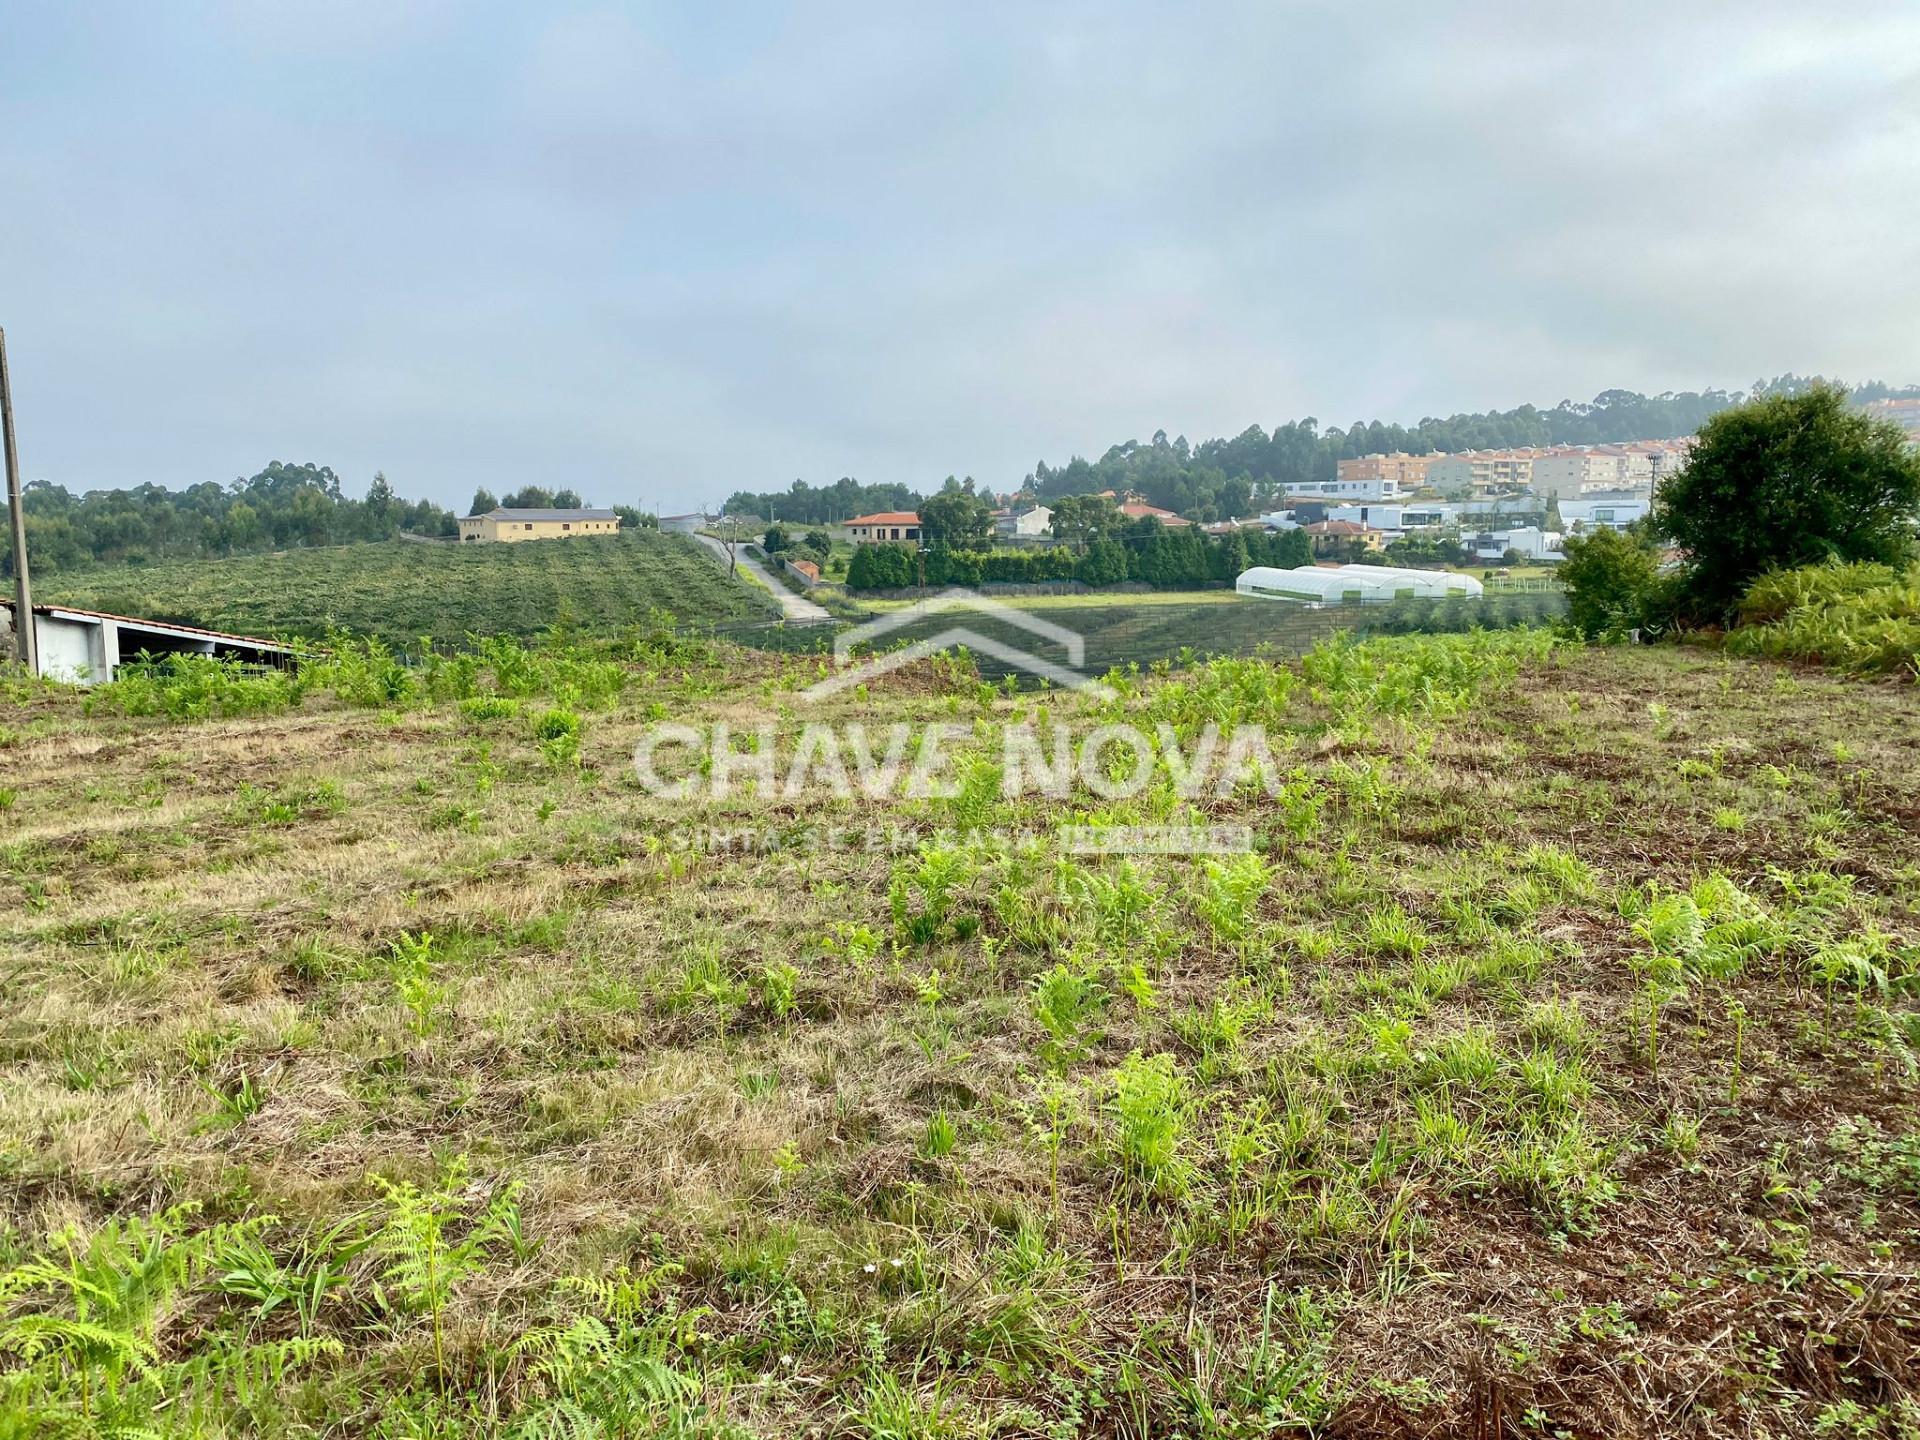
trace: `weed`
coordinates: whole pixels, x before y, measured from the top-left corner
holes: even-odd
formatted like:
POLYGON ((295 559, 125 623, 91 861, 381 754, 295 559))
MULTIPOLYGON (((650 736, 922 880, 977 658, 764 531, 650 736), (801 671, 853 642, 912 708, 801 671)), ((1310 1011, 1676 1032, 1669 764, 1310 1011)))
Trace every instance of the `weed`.
POLYGON ((1034 978, 1030 993, 1032 1013, 1048 1036, 1042 1048, 1044 1060, 1060 1071, 1086 1055, 1099 1036, 1097 1027, 1108 1002, 1108 994, 1098 976, 1062 962, 1034 978))
POLYGON ((519 1229, 507 1217, 516 1214, 515 1193, 511 1186, 497 1193, 478 1220, 469 1218, 466 1191, 467 1163, 464 1158, 456 1158, 430 1188, 376 1177, 385 1200, 368 1235, 371 1250, 382 1260, 381 1283, 384 1302, 389 1308, 426 1312, 431 1323, 435 1375, 444 1383, 447 1375, 444 1341, 444 1313, 456 1286, 485 1266, 491 1248, 519 1229))
POLYGON ((958 1130, 952 1119, 942 1110, 929 1118, 920 1145, 920 1153, 928 1159, 937 1159, 949 1155, 954 1149, 958 1140, 958 1130))
POLYGON ((1187 1123, 1190 1098, 1188 1083, 1176 1070, 1172 1055, 1161 1054, 1148 1057, 1135 1050, 1115 1073, 1108 1109, 1115 1123, 1116 1149, 1123 1169, 1150 1193, 1175 1194, 1185 1185, 1186 1168, 1179 1154, 1187 1123))

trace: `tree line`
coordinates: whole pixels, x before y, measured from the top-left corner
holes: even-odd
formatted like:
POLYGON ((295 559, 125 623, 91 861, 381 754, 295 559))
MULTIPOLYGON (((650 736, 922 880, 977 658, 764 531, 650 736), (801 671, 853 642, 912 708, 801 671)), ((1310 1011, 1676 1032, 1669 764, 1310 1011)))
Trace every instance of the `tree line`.
MULTIPOLYGON (((225 485, 207 481, 176 492, 154 484, 73 494, 64 487, 37 480, 23 489, 29 551, 34 569, 51 573, 96 564, 143 564, 389 539, 402 532, 451 539, 458 533, 455 513, 429 501, 400 499, 383 473, 376 473, 364 498, 346 496, 339 476, 329 466, 275 461, 254 475, 225 485)), ((577 508, 584 504, 577 492, 528 486, 497 501, 485 488, 476 493, 470 514, 484 513, 499 504, 514 508, 577 508)), ((627 529, 653 527, 655 519, 630 506, 615 506, 627 529)), ((11 556, 0 546, 0 575, 11 576, 11 556)))
POLYGON ((727 499, 726 509, 729 514, 757 516, 778 523, 807 526, 840 523, 860 515, 893 510, 912 510, 923 497, 904 484, 864 484, 846 476, 833 484, 815 487, 797 478, 787 491, 736 492, 727 499))
MULTIPOLYGON (((1199 522, 1241 518, 1278 496, 1288 483, 1321 483, 1334 478, 1340 459, 1399 451, 1418 454, 1664 439, 1693 434, 1711 416, 1750 399, 1804 394, 1826 381, 1791 374, 1755 382, 1750 392, 1710 389, 1648 395, 1610 388, 1589 402, 1566 400, 1546 410, 1527 403, 1509 410, 1426 418, 1411 426, 1373 420, 1323 428, 1315 416, 1292 420, 1267 431, 1256 424, 1236 436, 1193 442, 1157 431, 1148 442, 1133 440, 1110 446, 1096 461, 1077 456, 1058 466, 1042 461, 1023 479, 1022 492, 1043 502, 1106 490, 1138 493, 1151 503, 1199 522)), ((728 499, 729 510, 791 523, 824 524, 875 511, 919 509, 929 498, 900 485, 863 485, 849 478, 819 489, 797 479, 787 492, 739 492, 728 499)), ((1853 405, 1886 397, 1920 395, 1920 387, 1897 388, 1878 381, 1842 387, 1853 405)), ((950 477, 937 495, 973 488, 950 477)))
MULTIPOLYGON (((124 489, 92 490, 77 496, 61 486, 37 480, 23 490, 29 553, 35 570, 56 571, 97 563, 145 563, 384 539, 403 531, 449 537, 458 532, 453 513, 429 501, 409 501, 398 498, 384 475, 377 472, 364 499, 345 496, 339 476, 328 466, 275 462, 252 476, 224 485, 208 481, 176 492, 151 483, 124 489)), ((12 558, 6 556, 3 567, 10 575, 12 558)))
POLYGON ((1216 583, 1231 583, 1250 566, 1298 567, 1312 562, 1311 541, 1303 531, 1243 531, 1212 537, 1196 527, 1166 527, 1150 516, 1105 529, 1084 532, 1081 542, 1026 549, 990 549, 934 542, 923 549, 907 544, 863 544, 857 548, 848 567, 848 590, 865 591, 927 586, 1076 581, 1091 587, 1135 582, 1162 589, 1189 589, 1216 583))

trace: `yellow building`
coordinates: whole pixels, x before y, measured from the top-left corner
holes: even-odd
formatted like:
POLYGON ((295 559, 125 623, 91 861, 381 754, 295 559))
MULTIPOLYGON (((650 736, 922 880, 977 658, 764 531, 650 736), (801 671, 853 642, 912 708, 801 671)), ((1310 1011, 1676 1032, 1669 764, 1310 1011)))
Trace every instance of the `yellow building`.
POLYGON ((517 509, 497 508, 485 514, 461 518, 457 521, 461 542, 515 542, 545 539, 612 535, 620 530, 620 520, 614 511, 599 509, 517 509))

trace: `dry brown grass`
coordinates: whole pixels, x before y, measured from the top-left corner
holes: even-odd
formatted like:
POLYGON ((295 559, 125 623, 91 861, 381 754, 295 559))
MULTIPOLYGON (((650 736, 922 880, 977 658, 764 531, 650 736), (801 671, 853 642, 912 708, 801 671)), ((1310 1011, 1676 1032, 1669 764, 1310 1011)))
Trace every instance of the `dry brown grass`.
MULTIPOLYGON (((54 1227, 199 1200, 209 1215, 276 1214, 276 1244, 372 1205, 375 1175, 429 1181, 453 1155, 470 1156, 479 1195, 517 1179, 530 1253, 496 1260, 453 1297, 454 1401, 422 1378, 419 1330, 394 1329, 358 1290, 323 1314, 346 1347, 274 1423, 340 1432, 487 1434, 541 1390, 509 1347, 526 1327, 565 1310, 560 1277, 657 1268, 678 1305, 707 1311, 673 1363, 703 1379, 706 1420, 775 1434, 880 1433, 886 1375, 910 1398, 902 1433, 1253 1434, 1267 1411, 1339 1434, 1750 1435, 1914 1426, 1920 1151, 1912 1061, 1884 1031, 1912 1016, 1920 849, 1920 692, 1672 650, 1551 657, 1458 717, 1387 719, 1323 744, 1329 714, 1300 704, 1297 763, 1329 797, 1320 830, 1293 840, 1270 805, 1218 807, 1261 826, 1275 872, 1245 943, 1225 941, 1198 918, 1193 861, 1145 861, 1164 945, 1113 944, 1033 870, 1015 888, 1067 918, 1051 952, 1025 950, 996 917, 994 860, 974 867, 960 903, 981 929, 922 948, 890 936, 892 857, 856 852, 707 858, 683 867, 650 841, 690 817, 629 783, 626 760, 656 698, 678 718, 769 719, 809 667, 748 660, 703 698, 653 693, 589 717, 579 771, 548 766, 521 721, 469 722, 447 707, 382 716, 318 703, 284 716, 183 726, 85 716, 76 700, 34 700, 0 751, 16 804, 0 824, 0 1271, 54 1227), (1776 869, 1853 877, 1845 932, 1871 924, 1895 938, 1891 993, 1841 996, 1835 1018, 1792 957, 1769 957, 1669 1001, 1656 1074, 1646 1059, 1636 967, 1646 948, 1619 906, 1640 885, 1679 891, 1712 872, 1778 909, 1776 869), (1197 1102, 1181 1130, 1186 1180, 1157 1196, 1126 1180, 1115 1158, 1114 1076, 1132 1050, 1169 1053, 1197 1102), (1556 1137, 1518 1076, 1544 1052, 1582 1070, 1572 1107, 1599 1199, 1564 1209, 1498 1169, 1534 1136, 1556 1137), (1056 1208, 1045 1132, 1050 1081, 1029 987, 1062 959, 1100 968, 1111 999, 1085 1055, 1066 1066, 1056 1208), (1501 1078, 1444 1089, 1474 1132, 1454 1157, 1419 1121, 1434 1055, 1484 1033, 1501 1078), (1584 894, 1542 885, 1510 899, 1536 844, 1578 857, 1594 874, 1584 894), (245 788, 296 791, 324 779, 343 799, 277 824, 249 816, 245 788), (400 997, 395 942, 432 933, 431 997, 417 1014, 400 997), (1259 1103, 1277 1130, 1243 1175, 1227 1161, 1226 1117, 1259 1103), (1334 767, 1377 761, 1400 795, 1375 814, 1346 799, 1334 767), (1281 1396, 1257 1349, 1269 1295, 1280 1308, 1269 1348, 1327 1393, 1281 1396), (1396 903, 1427 938, 1418 958, 1382 951, 1366 927, 1396 903), (1250 1001, 1243 1035, 1220 1051, 1195 1040, 1209 1005, 1250 1001), (1577 1007, 1587 1039, 1555 1049, 1536 1030, 1551 1006, 1577 1007), (774 1012, 760 977, 782 963, 798 971, 793 1013, 774 1012), (1730 1001, 1745 1007, 1738 1100, 1730 1100, 1730 1001), (1138 960, 1154 985, 1151 1005, 1126 997, 1115 977, 1138 960), (880 937, 871 956, 828 943, 849 923, 880 937), (925 1148, 936 1113, 958 1127, 951 1154, 925 1148), (261 1096, 247 1114, 222 1113, 244 1083, 261 1096), (1404 1055, 1375 1026, 1405 1023, 1404 1055)), ((972 721, 1036 705, 904 674, 839 716, 972 721)), ((939 806, 808 801, 724 806, 712 821, 936 823, 939 806)))

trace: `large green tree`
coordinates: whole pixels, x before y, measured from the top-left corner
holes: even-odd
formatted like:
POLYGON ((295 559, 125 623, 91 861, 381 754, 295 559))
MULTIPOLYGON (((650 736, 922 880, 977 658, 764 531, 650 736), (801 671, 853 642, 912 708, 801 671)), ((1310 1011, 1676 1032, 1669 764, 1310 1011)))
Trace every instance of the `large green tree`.
POLYGON ((984 548, 990 543, 992 531, 992 511, 984 500, 969 489, 950 488, 923 501, 919 508, 921 538, 929 545, 965 549, 984 548))
POLYGON ((1913 553, 1915 516, 1920 513, 1920 459, 1898 426, 1858 413, 1839 387, 1816 385, 1799 393, 1770 395, 1722 412, 1704 423, 1686 467, 1660 490, 1653 516, 1654 528, 1683 551, 1682 603, 1695 619, 1718 620, 1727 616, 1751 581, 1768 571, 1831 560, 1901 563, 1913 553))

